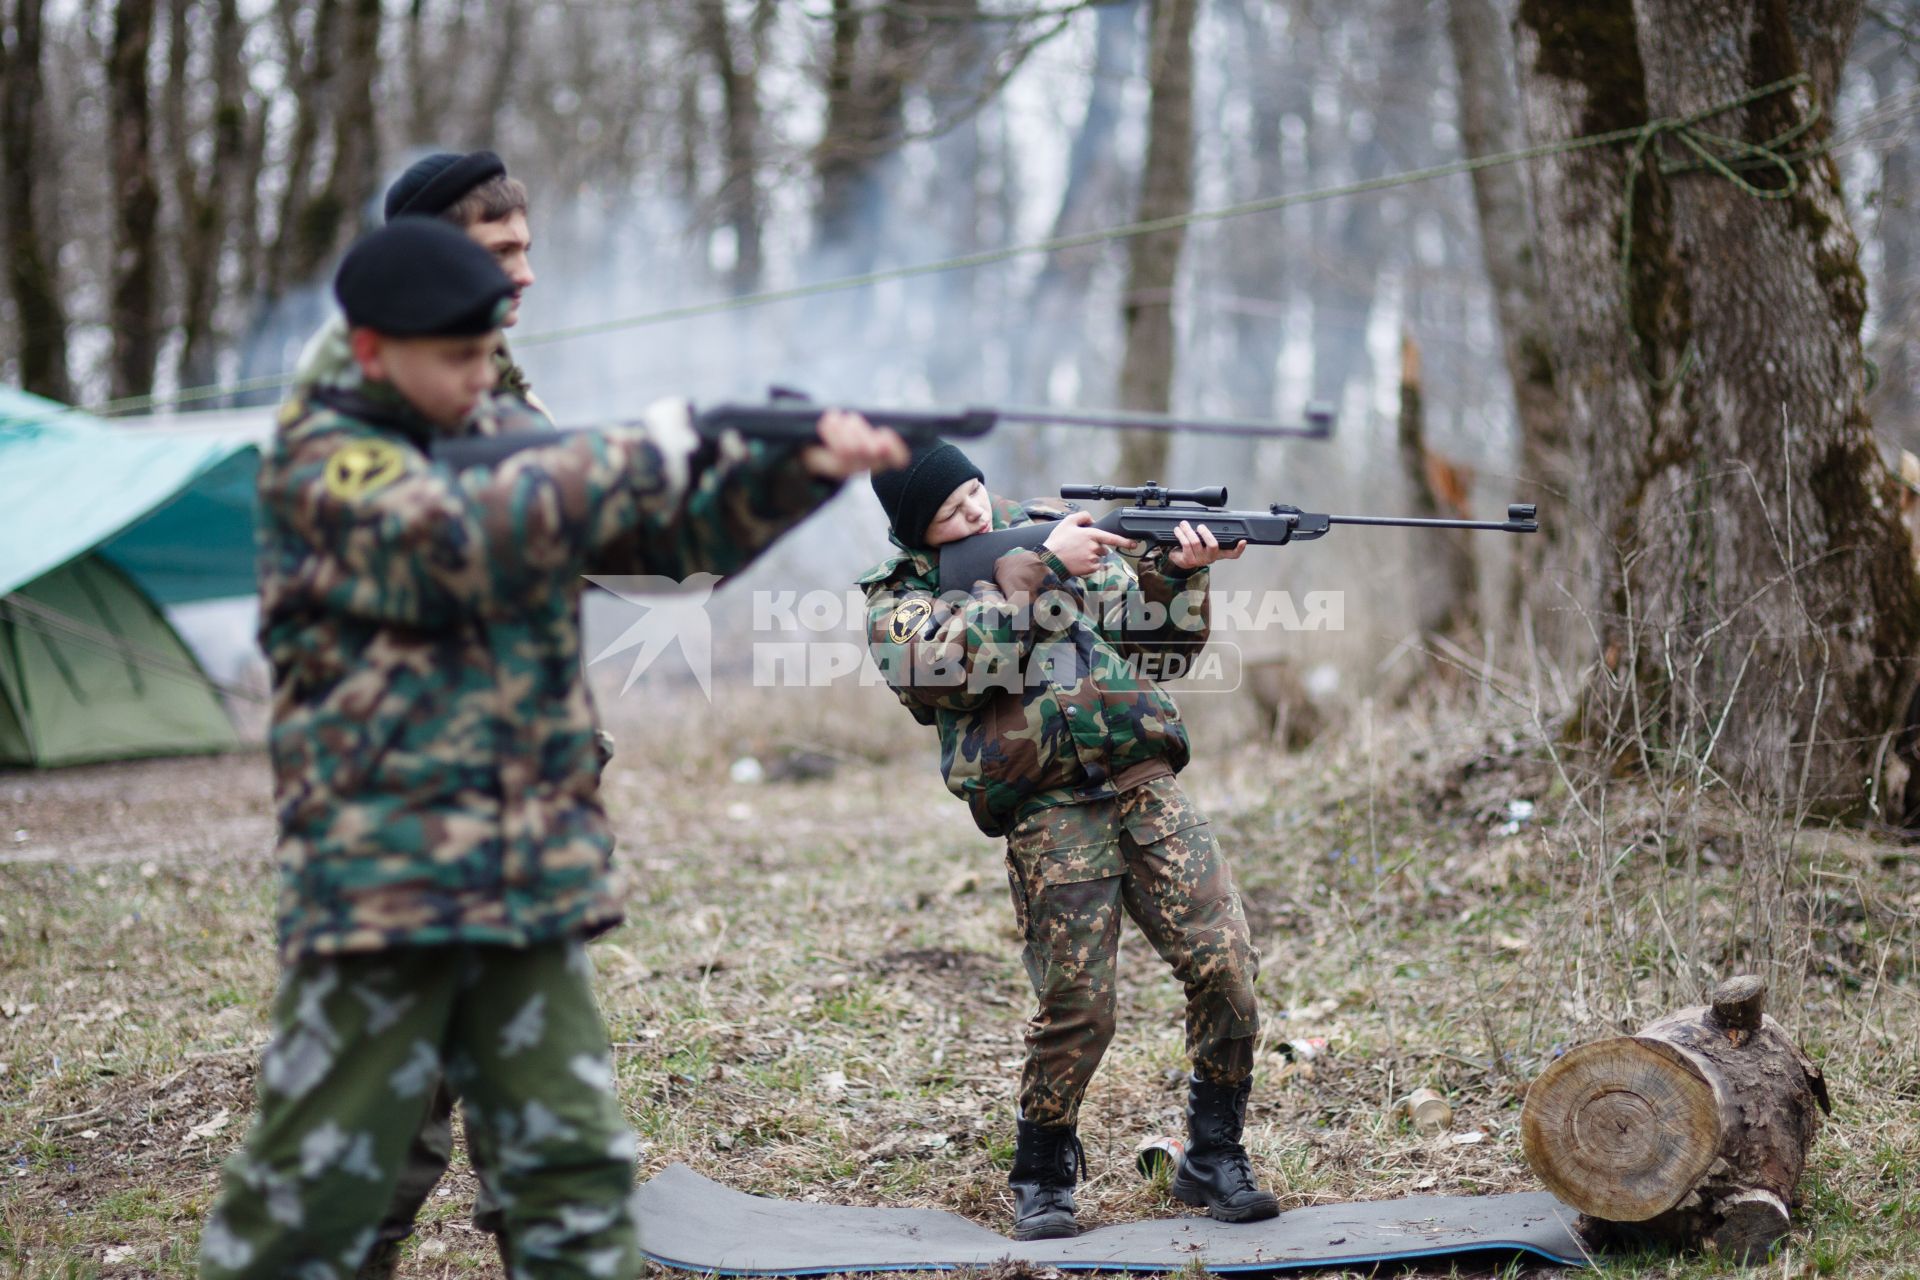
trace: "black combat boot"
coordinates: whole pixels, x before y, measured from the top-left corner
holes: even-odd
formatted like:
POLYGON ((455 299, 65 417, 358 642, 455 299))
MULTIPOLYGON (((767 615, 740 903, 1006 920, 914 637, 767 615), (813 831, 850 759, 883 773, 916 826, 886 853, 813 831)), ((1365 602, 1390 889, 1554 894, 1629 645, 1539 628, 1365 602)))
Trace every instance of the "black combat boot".
POLYGON ((1241 1141, 1251 1081, 1233 1087, 1213 1084, 1191 1077, 1187 1114, 1189 1134, 1188 1149, 1170 1184, 1171 1195, 1185 1204, 1206 1208, 1214 1219, 1233 1223, 1263 1220, 1279 1215, 1276 1196, 1257 1187, 1246 1150, 1241 1141))
POLYGON ((1015 1195, 1015 1239, 1021 1241, 1073 1237, 1079 1233, 1072 1189, 1077 1182, 1084 1152, 1072 1126, 1043 1126, 1019 1118, 1015 1156, 1008 1182, 1015 1195))

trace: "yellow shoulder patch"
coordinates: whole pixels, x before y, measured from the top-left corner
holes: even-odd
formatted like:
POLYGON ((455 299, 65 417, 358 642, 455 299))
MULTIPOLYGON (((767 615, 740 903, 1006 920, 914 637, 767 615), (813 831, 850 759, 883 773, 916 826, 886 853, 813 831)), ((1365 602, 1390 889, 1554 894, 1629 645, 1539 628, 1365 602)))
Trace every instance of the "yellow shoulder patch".
POLYGON ((931 616, 932 610, 930 602, 921 596, 903 602, 896 607, 889 620, 888 632, 889 638, 893 643, 903 644, 915 638, 921 633, 931 616))
POLYGON ((283 402, 277 416, 277 424, 283 428, 291 426, 301 418, 306 412, 306 405, 304 399, 295 396, 283 402))
POLYGON ((398 480, 406 471, 406 459, 400 447, 384 440, 364 440, 346 445, 328 457, 324 475, 324 484, 329 495, 340 501, 356 501, 398 480))

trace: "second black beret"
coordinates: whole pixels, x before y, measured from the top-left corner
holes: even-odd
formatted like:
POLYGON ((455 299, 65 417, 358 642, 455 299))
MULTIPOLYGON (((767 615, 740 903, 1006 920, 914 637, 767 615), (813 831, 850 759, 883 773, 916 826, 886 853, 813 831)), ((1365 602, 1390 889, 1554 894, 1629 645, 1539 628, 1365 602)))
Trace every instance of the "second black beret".
POLYGON ((434 153, 414 163, 388 188, 383 208, 387 222, 408 214, 435 216, 443 213, 481 183, 506 173, 506 164, 497 154, 489 150, 481 150, 461 155, 450 153, 434 153))

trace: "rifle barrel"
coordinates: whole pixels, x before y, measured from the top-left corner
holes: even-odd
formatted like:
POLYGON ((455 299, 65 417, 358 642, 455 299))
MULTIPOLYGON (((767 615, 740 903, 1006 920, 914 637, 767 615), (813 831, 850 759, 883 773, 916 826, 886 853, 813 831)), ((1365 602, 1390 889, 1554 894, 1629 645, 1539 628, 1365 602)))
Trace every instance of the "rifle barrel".
POLYGON ((1326 518, 1332 524, 1468 529, 1477 530, 1530 532, 1536 530, 1519 522, 1481 521, 1439 518, 1414 518, 1330 515, 1326 518))
POLYGON ((1133 429, 1261 438, 1325 439, 1332 435, 1334 419, 1332 409, 1321 406, 1310 406, 1307 411, 1307 425, 1303 426, 1248 419, 1184 416, 1122 411, 1080 411, 1028 406, 1010 406, 993 409, 1001 420, 1049 424, 1133 429))

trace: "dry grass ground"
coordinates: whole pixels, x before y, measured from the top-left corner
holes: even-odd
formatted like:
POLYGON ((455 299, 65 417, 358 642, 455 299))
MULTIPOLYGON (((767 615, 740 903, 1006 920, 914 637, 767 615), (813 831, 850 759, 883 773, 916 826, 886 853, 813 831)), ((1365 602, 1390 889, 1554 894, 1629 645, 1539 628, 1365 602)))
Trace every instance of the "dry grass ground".
MULTIPOLYGON (((1667 784, 1587 782, 1564 768, 1526 716, 1504 725, 1485 711, 1357 719, 1324 751, 1284 757, 1205 723, 1190 781, 1234 859, 1264 957, 1266 1018, 1249 1146, 1289 1205, 1426 1192, 1481 1193, 1528 1187, 1516 1129, 1523 1087, 1561 1047, 1687 1004, 1717 975, 1755 969, 1775 983, 1775 1010, 1825 1064, 1838 1112, 1820 1135, 1795 1236, 1757 1276, 1920 1276, 1920 864, 1908 846, 1769 822, 1667 784), (1424 1137, 1391 1116, 1391 1100, 1420 1085, 1443 1090, 1456 1108, 1450 1133, 1424 1137), (1315 1035, 1330 1046, 1308 1069, 1288 1063, 1282 1042, 1315 1035)), ((671 696, 610 706, 622 749, 607 783, 634 889, 630 923, 592 950, 645 1174, 676 1160, 749 1191, 825 1201, 941 1206, 1005 1230, 1012 1094, 1027 1003, 997 845, 978 836, 933 775, 930 743, 875 690, 725 697, 717 708, 671 696), (828 779, 738 783, 728 765, 750 751, 771 765, 799 746, 838 761, 828 779)), ((221 1160, 243 1133, 274 975, 264 762, 247 755, 0 778, 0 1275, 185 1276, 221 1160)), ((1125 949, 1121 1032, 1082 1118, 1090 1166, 1082 1217, 1093 1224, 1180 1210, 1132 1169, 1135 1141, 1179 1128, 1179 993, 1135 934, 1125 949)), ((415 1276, 497 1275, 486 1241, 465 1223, 473 1184, 463 1167, 433 1202, 402 1273, 415 1276)), ((1643 1256, 1606 1262, 1608 1277, 1695 1277, 1731 1269, 1713 1259, 1643 1256)))

